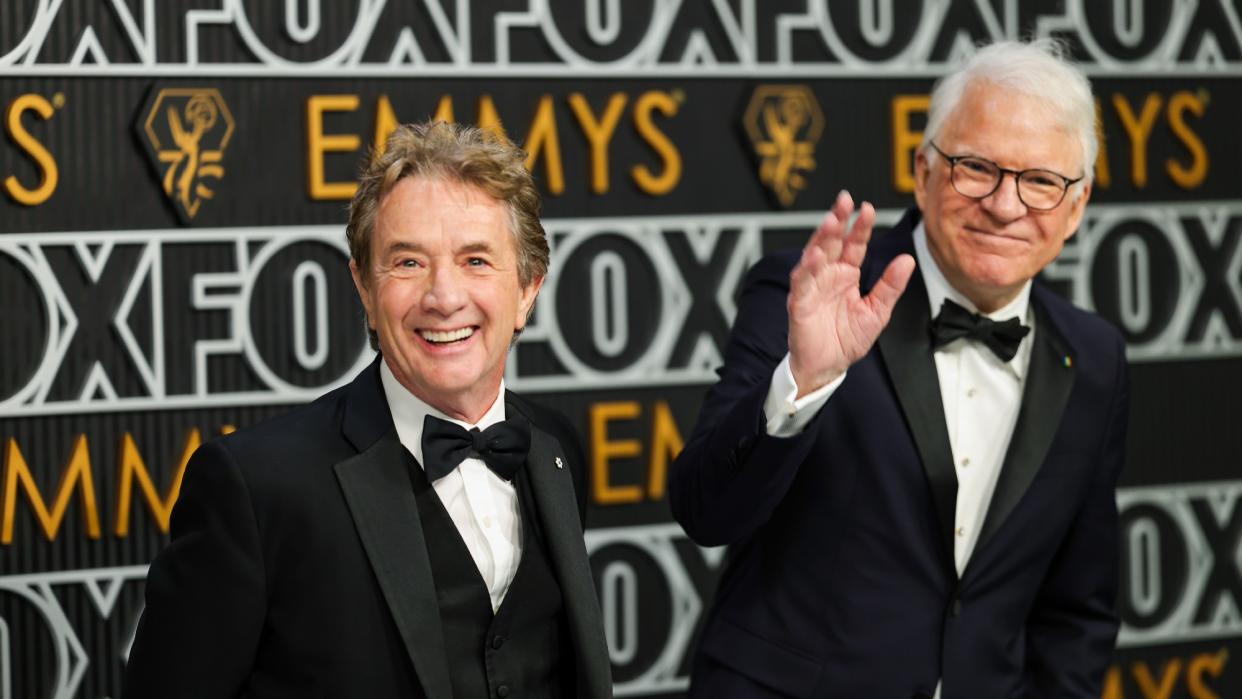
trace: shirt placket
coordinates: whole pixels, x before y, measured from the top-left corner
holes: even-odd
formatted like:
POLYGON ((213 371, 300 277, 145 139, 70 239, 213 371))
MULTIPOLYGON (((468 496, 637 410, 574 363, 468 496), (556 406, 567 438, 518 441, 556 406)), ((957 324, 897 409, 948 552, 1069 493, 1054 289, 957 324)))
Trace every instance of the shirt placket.
POLYGON ((486 543, 487 552, 490 563, 490 575, 484 576, 490 591, 495 591, 512 564, 513 552, 510 542, 506 540, 501 531, 501 521, 497 503, 488 483, 489 473, 486 465, 480 460, 472 458, 466 460, 459 468, 462 472, 466 497, 474 519, 486 543))
POLYGON ((963 569, 972 552, 977 536, 984 504, 981 490, 983 486, 985 461, 987 454, 986 444, 995 415, 988 415, 988 402, 984 393, 989 388, 984 379, 984 349, 972 346, 964 349, 960 377, 959 407, 958 411, 960 418, 959 449, 955 456, 955 466, 959 481, 959 498, 963 506, 959 508, 955 539, 959 551, 958 562, 959 572, 963 569))

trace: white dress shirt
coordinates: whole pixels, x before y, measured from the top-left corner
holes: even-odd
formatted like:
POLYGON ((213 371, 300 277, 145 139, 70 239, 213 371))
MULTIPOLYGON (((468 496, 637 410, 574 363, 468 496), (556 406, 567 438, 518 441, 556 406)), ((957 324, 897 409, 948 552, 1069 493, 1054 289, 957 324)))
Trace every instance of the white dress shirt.
MULTIPOLYGON (((1016 422, 1035 333, 1034 318, 1029 302, 1031 284, 1029 280, 1014 300, 1001 309, 984 315, 996 321, 1016 317, 1033 330, 1024 337, 1014 358, 1005 363, 983 344, 962 338, 935 350, 934 357, 958 484, 955 515, 954 562, 960 577, 975 547, 1016 422)), ((764 404, 767 434, 783 438, 800 433, 843 381, 844 376, 796 401, 797 387, 791 372, 788 353, 776 369, 764 404)), ((932 319, 938 314, 944 301, 949 298, 975 314, 979 309, 948 283, 928 250, 925 230, 921 222, 913 232, 916 260, 926 287, 932 319)), ((934 695, 941 695, 939 682, 934 695)))
MULTIPOLYGON (((479 458, 467 458, 453 471, 433 483, 433 487, 461 536, 488 590, 494 612, 498 609, 516 573, 522 553, 522 534, 517 492, 513 484, 499 477, 479 458)), ((427 404, 403 387, 382 360, 380 370, 382 383, 400 442, 422 466, 423 456, 421 440, 425 415, 429 414, 459 425, 468 430, 476 427, 481 430, 506 419, 503 381, 492 405, 476 425, 451 418, 427 404)))
MULTIPOLYGON (((1032 329, 1019 345, 1017 354, 1006 363, 984 345, 962 338, 939 348, 934 354, 946 422, 958 483, 955 523, 955 564, 959 576, 963 572, 976 544, 1016 422, 1035 333, 1034 319, 1029 302, 1031 284, 1029 280, 1012 302, 994 312, 982 314, 996 322, 1016 317, 1032 329)), ((932 316, 937 315, 945 299, 952 300, 973 313, 980 312, 973 304, 947 282, 928 250, 925 230, 920 222, 914 233, 916 256, 927 290, 932 316)))

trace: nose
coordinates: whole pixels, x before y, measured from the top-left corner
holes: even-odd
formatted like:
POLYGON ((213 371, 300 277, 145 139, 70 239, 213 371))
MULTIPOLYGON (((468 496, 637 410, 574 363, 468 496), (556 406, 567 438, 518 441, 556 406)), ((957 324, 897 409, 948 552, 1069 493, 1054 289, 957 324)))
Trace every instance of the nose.
POLYGON ((984 209, 1000 222, 1009 222, 1019 219, 1029 211, 1018 195, 1017 175, 1010 172, 1002 172, 1001 181, 993 193, 981 201, 984 209))
POLYGON ((433 265, 428 278, 428 284, 422 296, 422 305, 425 311, 434 313, 447 317, 464 307, 466 303, 467 295, 463 280, 460 272, 454 264, 446 265, 433 265))

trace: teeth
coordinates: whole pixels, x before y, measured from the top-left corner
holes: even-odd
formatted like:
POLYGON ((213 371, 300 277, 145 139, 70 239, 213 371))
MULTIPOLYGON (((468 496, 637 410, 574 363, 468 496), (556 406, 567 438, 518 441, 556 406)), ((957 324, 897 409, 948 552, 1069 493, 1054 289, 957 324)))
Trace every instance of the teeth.
POLYGON ((464 339, 472 335, 475 330, 471 327, 464 327, 459 329, 448 331, 439 331, 423 330, 419 331, 421 336, 429 342, 438 343, 445 343, 452 342, 464 339))

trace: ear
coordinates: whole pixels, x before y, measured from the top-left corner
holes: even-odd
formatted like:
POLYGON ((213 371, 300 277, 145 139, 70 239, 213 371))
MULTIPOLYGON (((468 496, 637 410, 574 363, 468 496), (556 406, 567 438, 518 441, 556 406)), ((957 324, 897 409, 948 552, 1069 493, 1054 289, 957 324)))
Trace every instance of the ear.
POLYGON ((515 331, 520 331, 525 328, 536 298, 545 278, 541 276, 536 278, 528 285, 519 289, 518 308, 515 331))
POLYGON ((374 326, 370 320, 373 316, 370 304, 371 299, 365 282, 354 260, 352 258, 349 263, 350 272, 356 289, 367 316, 368 322, 368 326, 373 330, 374 326))
POLYGON ((1071 208, 1067 222, 1067 230, 1064 235, 1063 242, 1069 240, 1075 233, 1079 226, 1092 190, 1092 183, 1084 183, 1081 192, 1076 198, 1072 198, 1069 204, 1071 208))
POLYGON ((915 152, 914 171, 915 192, 916 203, 920 211, 925 211, 924 202, 927 195, 927 182, 930 172, 930 164, 921 146, 916 148, 915 152))

